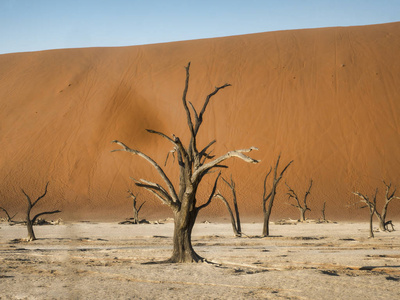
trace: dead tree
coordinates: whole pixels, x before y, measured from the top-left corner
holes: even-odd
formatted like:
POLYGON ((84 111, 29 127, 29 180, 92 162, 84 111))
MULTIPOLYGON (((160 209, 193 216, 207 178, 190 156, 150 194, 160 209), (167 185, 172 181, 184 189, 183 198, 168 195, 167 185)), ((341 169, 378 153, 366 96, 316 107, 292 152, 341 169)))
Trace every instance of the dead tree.
POLYGON ((123 148, 114 151, 125 151, 138 156, 144 159, 155 168, 165 183, 166 188, 160 184, 143 179, 135 180, 136 185, 145 189, 153 194, 162 202, 170 207, 174 215, 173 253, 168 262, 196 262, 204 260, 193 249, 191 241, 191 233, 198 214, 200 210, 208 206, 211 202, 215 192, 219 175, 216 177, 212 191, 208 199, 205 203, 198 205, 196 195, 201 180, 215 168, 227 168, 222 163, 228 159, 233 157, 237 157, 249 163, 258 163, 259 161, 249 157, 244 154, 257 149, 253 147, 247 149, 230 151, 223 155, 217 158, 210 155, 209 148, 216 142, 215 139, 199 150, 197 142, 197 135, 202 124, 205 111, 212 97, 216 95, 220 90, 230 86, 230 84, 225 84, 216 88, 206 98, 199 114, 193 104, 187 100, 187 96, 189 85, 189 77, 190 62, 186 67, 186 77, 182 100, 183 107, 186 114, 186 120, 190 134, 190 140, 186 148, 180 138, 174 135, 170 137, 163 133, 152 130, 146 130, 150 133, 157 134, 164 138, 173 145, 173 151, 176 155, 179 169, 179 185, 177 189, 162 168, 152 158, 140 151, 131 148, 119 141, 112 141, 123 148))
POLYGON ((232 227, 234 232, 235 236, 240 237, 242 236, 240 218, 237 202, 235 183, 232 178, 231 174, 231 178, 230 182, 229 182, 222 177, 223 181, 228 185, 231 190, 233 198, 233 202, 235 211, 236 219, 228 202, 224 196, 220 193, 219 192, 214 196, 222 200, 223 202, 226 206, 230 215, 232 227))
POLYGON ((10 215, 6 209, 2 207, 0 207, 0 210, 4 211, 7 217, 7 222, 13 222, 13 218, 18 214, 16 213, 12 216, 10 216, 10 215))
POLYGON ((58 213, 62 212, 58 210, 50 211, 43 212, 36 214, 32 219, 30 215, 33 208, 38 202, 46 196, 49 183, 50 182, 47 182, 44 193, 40 196, 34 201, 31 200, 31 199, 23 189, 21 189, 27 200, 28 205, 27 210, 26 217, 26 221, 28 233, 28 236, 27 241, 31 241, 36 240, 35 234, 34 233, 33 226, 37 220, 40 216, 58 213))
POLYGON ((378 190, 377 188, 374 196, 372 201, 366 196, 358 192, 353 192, 353 194, 361 198, 360 202, 365 204, 366 205, 359 208, 364 208, 368 207, 370 212, 370 230, 369 237, 372 238, 374 237, 373 228, 373 216, 376 210, 376 201, 378 190))
POLYGON ((311 178, 309 187, 304 196, 303 200, 303 204, 301 204, 297 194, 295 192, 285 181, 285 184, 288 189, 288 201, 292 198, 296 200, 296 204, 290 203, 289 202, 290 205, 299 209, 300 213, 300 217, 299 221, 303 223, 306 219, 305 215, 307 211, 311 211, 311 210, 307 205, 307 199, 309 195, 313 182, 311 178))
POLYGON ((267 180, 272 171, 272 166, 269 171, 266 175, 264 181, 263 204, 263 210, 264 220, 262 236, 265 237, 269 236, 269 221, 276 194, 277 187, 283 175, 287 169, 291 164, 293 160, 288 163, 281 172, 278 177, 278 170, 280 158, 279 154, 274 170, 272 185, 271 190, 268 194, 267 189, 267 180), (268 202, 268 207, 266 206, 268 202))
POLYGON ((128 197, 132 199, 133 210, 133 214, 132 223, 135 224, 140 224, 139 213, 142 207, 145 203, 144 201, 142 204, 138 207, 140 208, 135 207, 137 206, 137 200, 136 202, 137 196, 134 194, 133 194, 131 190, 128 190, 129 197, 128 195, 128 197))
POLYGON ((385 225, 386 230, 390 232, 390 231, 394 231, 394 229, 395 231, 394 226, 391 220, 387 221, 386 221, 384 225, 385 225), (391 227, 391 229, 389 229, 389 224, 391 227))
POLYGON ((371 204, 373 207, 373 213, 377 218, 379 222, 379 229, 382 231, 393 231, 394 227, 391 220, 390 221, 386 221, 386 217, 389 203, 394 199, 400 199, 400 197, 396 196, 395 197, 396 190, 396 186, 392 192, 390 192, 392 185, 391 183, 387 184, 384 180, 383 182, 386 188, 385 195, 385 202, 382 209, 381 213, 380 214, 377 210, 376 198, 378 190, 379 189, 376 189, 376 193, 373 201, 369 201, 369 203, 366 202, 368 198, 357 192, 353 193, 358 196, 362 199, 361 202, 365 203, 370 209, 371 211, 371 204), (389 229, 389 225, 391 225, 391 230, 389 229))
POLYGON ((379 229, 382 231, 390 231, 388 227, 389 223, 392 226, 392 230, 394 230, 393 223, 392 225, 391 221, 386 222, 386 217, 389 203, 394 199, 400 199, 400 197, 396 196, 395 197, 396 190, 396 186, 394 189, 392 193, 390 193, 391 186, 392 184, 391 183, 387 184, 384 180, 383 182, 386 187, 385 196, 385 203, 382 209, 382 212, 380 213, 376 210, 375 209, 375 214, 379 221, 379 229))
POLYGON ((323 222, 327 222, 325 213, 326 207, 326 201, 324 201, 323 206, 321 211, 322 215, 322 217, 321 221, 323 222))

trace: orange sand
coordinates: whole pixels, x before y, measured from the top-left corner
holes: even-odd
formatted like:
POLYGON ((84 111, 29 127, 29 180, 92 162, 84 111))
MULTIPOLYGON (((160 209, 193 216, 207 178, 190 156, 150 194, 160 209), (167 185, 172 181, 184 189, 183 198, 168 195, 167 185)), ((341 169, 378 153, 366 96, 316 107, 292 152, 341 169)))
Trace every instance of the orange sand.
MULTIPOLYGON (((400 186, 400 22, 381 25, 272 32, 231 37, 129 47, 74 49, 0 55, 0 204, 13 212, 23 210, 25 203, 21 188, 33 197, 42 194, 46 182, 50 181, 48 196, 41 207, 60 208, 64 219, 122 219, 131 215, 126 190, 132 188, 137 191, 129 177, 158 180, 158 174, 142 159, 123 152, 110 153, 119 146, 110 144, 112 140, 117 139, 146 153, 163 165, 171 145, 160 137, 146 133, 148 128, 187 138, 185 117, 181 102, 185 76, 184 65, 192 61, 189 100, 197 107, 201 106, 205 97, 215 86, 230 82, 233 86, 223 90, 213 99, 205 116, 205 121, 200 133, 200 145, 205 145, 215 137, 217 141, 213 154, 221 155, 230 150, 255 146, 261 149, 251 156, 262 160, 259 165, 251 165, 236 159, 231 160, 229 169, 222 171, 227 178, 232 173, 237 186, 238 200, 242 215, 260 220, 261 214, 261 199, 265 174, 280 152, 282 164, 295 160, 284 179, 300 194, 304 193, 311 177, 315 182, 309 200, 311 218, 320 218, 323 201, 327 202, 326 214, 329 219, 367 218, 368 213, 347 205, 357 200, 350 192, 357 190, 371 195, 378 186, 380 190, 378 201, 382 201, 384 189, 381 179, 400 186)), ((148 218, 170 214, 169 209, 144 191, 140 191, 139 199, 147 201, 140 216, 148 218)), ((298 211, 287 204, 286 187, 282 181, 274 213, 274 218, 297 217, 298 211)), ((201 216, 226 216, 224 205, 217 200, 201 216)), ((214 175, 208 176, 199 192, 199 202, 204 201, 210 190, 214 175)), ((397 218, 400 212, 400 201, 393 201, 388 218, 397 218)), ((176 167, 170 158, 166 171, 176 180, 176 167)), ((221 182, 219 189, 229 197, 228 191, 221 182)))

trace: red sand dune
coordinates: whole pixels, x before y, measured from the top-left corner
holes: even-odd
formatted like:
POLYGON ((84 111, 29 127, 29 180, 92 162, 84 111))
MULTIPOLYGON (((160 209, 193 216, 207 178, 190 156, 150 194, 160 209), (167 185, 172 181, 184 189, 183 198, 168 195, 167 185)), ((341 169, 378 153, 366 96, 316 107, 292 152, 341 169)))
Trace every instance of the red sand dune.
MULTIPOLYGON (((372 195, 378 186, 380 208, 384 194, 382 179, 400 186, 400 22, 369 26, 285 31, 132 47, 72 49, 0 55, 0 204, 12 212, 24 210, 25 201, 21 188, 33 197, 42 194, 46 182, 50 180, 49 193, 41 207, 61 208, 63 219, 121 219, 131 216, 131 204, 125 191, 130 188, 139 193, 139 202, 146 200, 141 216, 149 219, 169 215, 169 209, 144 191, 135 188, 129 177, 158 180, 158 174, 142 158, 123 152, 110 153, 119 146, 110 143, 115 138, 146 153, 162 164, 172 146, 160 137, 146 132, 148 128, 187 138, 185 115, 181 103, 185 74, 184 66, 191 60, 191 78, 188 98, 199 108, 205 97, 215 86, 230 82, 233 86, 223 90, 213 99, 205 116, 205 121, 200 133, 202 146, 216 138, 214 154, 221 155, 230 150, 257 146, 260 150, 250 154, 262 162, 256 166, 237 159, 231 160, 229 169, 223 171, 224 177, 232 174, 237 186, 239 205, 243 216, 260 219, 264 176, 281 152, 281 165, 295 160, 283 179, 300 194, 304 193, 311 177, 315 182, 308 202, 312 210, 308 217, 320 218, 323 201, 327 202, 326 214, 329 219, 367 218, 368 212, 348 205, 357 200, 351 193, 356 190, 372 195)), ((273 218, 298 218, 298 211, 287 204, 286 187, 283 181, 279 188, 273 218)), ((227 216, 227 212, 218 199, 199 217, 227 216)), ((199 193, 199 201, 204 201, 211 189, 214 173, 204 183, 199 193)), ((397 218, 400 212, 400 200, 391 202, 389 218, 397 218)), ((176 179, 176 166, 171 158, 166 169, 176 179)), ((221 181, 219 189, 229 197, 229 191, 221 181)))

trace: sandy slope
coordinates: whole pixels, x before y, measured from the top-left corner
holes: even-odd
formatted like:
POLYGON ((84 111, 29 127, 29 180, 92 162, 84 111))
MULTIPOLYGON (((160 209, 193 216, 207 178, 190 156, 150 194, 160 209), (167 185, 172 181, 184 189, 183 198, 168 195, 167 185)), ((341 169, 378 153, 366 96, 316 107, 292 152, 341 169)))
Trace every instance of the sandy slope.
POLYGON ((243 231, 252 237, 234 238, 229 224, 196 224, 192 242, 197 252, 213 263, 187 264, 143 264, 152 261, 160 261, 168 258, 172 250, 172 224, 154 225, 120 225, 109 223, 77 223, 64 225, 35 227, 39 240, 29 243, 13 240, 27 236, 25 227, 18 225, 11 227, 3 223, 0 227, 0 299, 9 299, 198 299, 398 299, 400 295, 400 243, 400 230, 388 233, 377 232, 375 239, 368 239, 368 223, 271 225, 271 238, 255 238, 261 232, 262 224, 243 224, 243 231))
MULTIPOLYGON (((206 120, 200 134, 203 146, 214 138, 218 140, 213 153, 220 155, 229 150, 256 146, 261 150, 253 155, 263 161, 256 166, 235 160, 230 163, 231 168, 223 173, 228 177, 232 173, 236 181, 242 214, 259 217, 263 177, 278 155, 282 152, 282 163, 295 160, 286 177, 287 182, 300 193, 304 193, 310 177, 314 179, 314 188, 310 199, 311 217, 319 217, 323 201, 327 201, 327 216, 332 219, 349 219, 361 213, 357 209, 344 207, 355 199, 350 193, 355 190, 371 194, 378 186, 383 197, 382 179, 400 184, 399 165, 400 125, 400 22, 373 26, 334 28, 273 32, 222 38, 132 47, 75 49, 0 55, 0 202, 12 211, 19 211, 25 203, 19 188, 23 188, 33 196, 42 193, 46 181, 50 181, 47 205, 63 209, 63 219, 120 218, 126 217, 130 204, 126 198, 126 190, 132 186, 129 176, 155 180, 157 176, 142 159, 123 153, 109 153, 115 147, 109 142, 118 139, 149 154, 162 164, 170 147, 167 142, 144 131, 149 128, 186 137, 186 125, 180 101, 184 82, 184 67, 188 61, 192 62, 189 98, 197 108, 215 86, 229 82, 233 86, 218 93, 206 114, 206 120)), ((286 204, 285 188, 282 184, 276 211, 278 217, 297 217, 297 211, 286 204)), ((148 200, 142 211, 149 217, 163 214, 168 210, 142 191, 141 197, 148 200)), ((217 202, 204 213, 208 215, 226 214, 222 204, 217 202)), ((210 178, 199 192, 200 201, 208 197, 210 178)), ((400 204, 393 204, 390 219, 399 215, 400 204)), ((169 160, 167 172, 173 171, 173 162, 169 160)))

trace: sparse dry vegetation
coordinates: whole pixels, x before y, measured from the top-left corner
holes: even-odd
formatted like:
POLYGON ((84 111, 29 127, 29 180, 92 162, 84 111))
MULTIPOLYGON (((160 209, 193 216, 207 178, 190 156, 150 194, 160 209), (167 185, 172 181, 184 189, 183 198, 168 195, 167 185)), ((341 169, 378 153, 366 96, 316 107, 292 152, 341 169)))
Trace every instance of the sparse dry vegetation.
POLYGON ((240 237, 241 237, 242 233, 241 228, 240 215, 237 203, 236 188, 235 182, 233 181, 232 174, 229 182, 224 178, 222 177, 223 180, 230 189, 232 193, 232 199, 235 212, 235 217, 234 215, 227 199, 219 192, 215 194, 215 197, 221 199, 226 206, 228 210, 230 217, 233 230, 235 236, 240 237))
POLYGON ((27 201, 26 222, 28 233, 27 241, 32 241, 36 240, 36 237, 33 229, 33 225, 36 223, 40 216, 53 214, 62 212, 60 210, 56 210, 50 211, 41 212, 32 217, 31 216, 31 212, 35 205, 46 196, 49 183, 50 182, 47 182, 44 193, 36 199, 37 200, 32 201, 29 195, 22 189, 21 189, 23 194, 25 195, 27 201))
POLYGON ((300 213, 299 221, 303 223, 306 219, 305 215, 307 211, 311 211, 307 204, 307 199, 310 193, 313 182, 311 178, 309 187, 304 196, 301 204, 298 196, 294 190, 285 182, 286 185, 288 189, 288 200, 293 199, 296 201, 295 204, 291 203, 289 203, 290 205, 299 209, 300 213))
POLYGON ((4 219, 8 222, 12 222, 14 217, 18 214, 16 212, 14 215, 10 215, 8 211, 5 208, 1 207, 0 206, 0 210, 4 212, 6 215, 6 219, 4 219))
POLYGON ((264 237, 269 236, 269 222, 277 190, 277 187, 285 172, 291 164, 293 160, 288 163, 282 170, 278 176, 278 170, 280 159, 280 155, 279 155, 275 165, 274 170, 271 187, 268 193, 267 182, 268 178, 272 171, 272 166, 269 171, 266 175, 264 180, 263 201, 262 203, 263 207, 263 211, 264 219, 262 235, 264 237), (268 207, 266 206, 268 202, 268 207))
POLYGON ((392 184, 391 183, 387 184, 384 180, 383 182, 386 188, 385 193, 385 202, 382 208, 382 210, 380 214, 376 208, 375 210, 375 214, 378 219, 379 223, 379 229, 382 231, 388 231, 390 230, 389 225, 391 225, 391 230, 395 230, 391 220, 387 221, 386 220, 387 213, 388 211, 388 207, 389 203, 393 200, 399 200, 400 198, 400 197, 396 196, 395 195, 397 189, 395 186, 392 192, 390 191, 392 186, 392 184))
POLYGON ((136 185, 145 189, 151 193, 165 204, 169 206, 174 214, 174 247, 172 255, 168 262, 196 262, 203 261, 203 258, 196 253, 192 247, 191 238, 192 230, 199 212, 210 204, 215 192, 219 176, 216 177, 214 185, 207 202, 198 205, 196 196, 199 184, 206 175, 211 173, 215 169, 226 168, 223 162, 231 158, 235 157, 239 158, 248 163, 258 163, 258 161, 244 154, 258 149, 254 147, 246 149, 230 151, 224 155, 216 158, 210 154, 210 148, 217 140, 213 140, 200 150, 197 140, 197 136, 200 128, 203 122, 204 115, 212 97, 216 95, 219 91, 230 86, 230 84, 226 84, 217 87, 206 98, 200 112, 197 111, 192 103, 187 101, 187 95, 189 87, 190 69, 190 62, 186 67, 186 76, 184 89, 182 98, 182 102, 186 115, 186 119, 190 135, 190 140, 187 146, 183 144, 180 138, 174 135, 170 137, 164 133, 152 130, 147 130, 149 133, 156 134, 164 138, 173 145, 172 153, 176 153, 179 170, 179 185, 177 189, 168 176, 157 162, 143 152, 131 148, 122 142, 116 140, 112 142, 119 145, 123 148, 114 151, 124 151, 138 156, 144 159, 154 167, 164 182, 166 188, 160 184, 143 179, 135 180, 136 185))
POLYGON ((140 220, 139 217, 139 213, 146 201, 142 202, 138 208, 137 205, 137 195, 136 195, 130 190, 127 191, 129 195, 128 198, 131 199, 132 199, 133 217, 119 223, 122 224, 131 224, 148 223, 146 219, 140 220))
POLYGON ((358 192, 354 192, 352 193, 360 198, 360 201, 358 201, 365 204, 366 205, 359 207, 362 208, 369 208, 370 217, 369 220, 369 237, 372 238, 374 237, 373 228, 373 216, 375 212, 376 208, 376 199, 378 191, 378 189, 376 189, 376 191, 373 197, 373 199, 371 199, 366 195, 364 195, 358 192))
POLYGON ((382 209, 381 213, 378 212, 377 207, 377 202, 378 188, 376 188, 375 193, 372 199, 368 197, 368 196, 357 191, 352 193, 360 198, 359 202, 365 204, 359 208, 369 208, 370 215, 369 222, 369 226, 370 230, 369 233, 369 237, 374 238, 373 222, 373 218, 374 214, 378 219, 379 223, 379 229, 382 231, 386 231, 395 230, 393 225, 392 220, 386 221, 386 217, 388 209, 388 206, 391 201, 395 199, 400 199, 400 197, 395 196, 396 188, 391 192, 392 183, 386 184, 385 180, 383 182, 386 188, 385 193, 385 202, 382 209), (390 224, 391 228, 388 228, 390 224))

